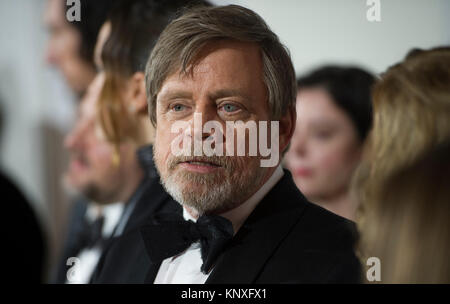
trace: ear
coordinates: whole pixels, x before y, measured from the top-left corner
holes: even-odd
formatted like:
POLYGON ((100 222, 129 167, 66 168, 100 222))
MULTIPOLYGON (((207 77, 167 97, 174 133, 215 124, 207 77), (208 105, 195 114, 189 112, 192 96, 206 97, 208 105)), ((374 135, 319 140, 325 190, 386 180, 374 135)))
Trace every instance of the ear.
POLYGON ((147 113, 147 104, 145 84, 145 76, 143 72, 135 72, 130 78, 127 83, 126 90, 126 105, 128 109, 131 113, 139 113, 143 112, 147 113))
POLYGON ((280 155, 282 155, 285 150, 288 146, 295 130, 297 115, 296 110, 297 109, 293 106, 288 109, 288 110, 286 114, 280 118, 279 125, 279 135, 280 133, 279 141, 280 155))

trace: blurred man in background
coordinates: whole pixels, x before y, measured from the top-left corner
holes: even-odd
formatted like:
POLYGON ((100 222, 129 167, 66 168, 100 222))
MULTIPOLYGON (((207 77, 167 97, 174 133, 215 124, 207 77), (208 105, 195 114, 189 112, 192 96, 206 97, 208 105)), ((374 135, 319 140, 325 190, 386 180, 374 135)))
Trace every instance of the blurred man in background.
POLYGON ((66 146, 71 154, 70 165, 66 177, 66 184, 74 190, 94 201, 84 212, 83 227, 75 237, 74 246, 64 253, 58 272, 58 282, 88 283, 92 281, 92 274, 97 271, 96 283, 115 282, 143 282, 146 274, 136 255, 146 257, 141 239, 132 238, 125 249, 114 245, 123 235, 141 236, 138 229, 154 212, 173 212, 181 208, 163 189, 153 163, 152 154, 153 129, 148 118, 144 76, 144 68, 150 52, 160 33, 186 1, 173 0, 162 3, 154 0, 129 0, 120 2, 110 12, 106 23, 102 26, 95 50, 95 60, 98 72, 81 103, 78 119, 75 127, 66 138, 66 146), (101 261, 101 271, 97 270, 101 261))
MULTIPOLYGON (((80 13, 80 20, 69 22, 66 15, 69 7, 64 0, 48 0, 44 16, 44 20, 50 34, 46 55, 48 63, 58 68, 69 86, 78 98, 82 98, 85 94, 89 85, 93 80, 96 74, 96 68, 94 62, 94 51, 100 29, 107 17, 108 13, 117 1, 113 0, 101 0, 91 1, 81 0, 80 13)), ((67 184, 74 195, 72 199, 74 201, 67 227, 67 232, 62 245, 59 265, 53 272, 51 281, 62 283, 66 281, 67 255, 72 256, 74 252, 79 252, 80 235, 83 234, 85 239, 94 237, 98 232, 95 228, 92 232, 91 226, 94 222, 97 226, 103 221, 102 210, 94 208, 90 213, 89 221, 86 221, 85 215, 91 204, 83 193, 83 191, 79 191, 77 181, 83 180, 83 173, 74 166, 69 166, 65 175, 71 177, 67 184)), ((63 147, 61 134, 52 140, 59 142, 53 146, 63 147)), ((60 179, 61 171, 49 173, 58 180, 60 179)), ((120 205, 117 210, 111 213, 120 215, 120 205)), ((63 153, 66 151, 51 151, 55 153, 63 153)), ((56 201, 55 204, 63 204, 63 201, 56 201)), ((58 213, 53 216, 62 216, 58 213)), ((61 247, 57 243, 55 247, 61 247)))
POLYGON ((117 0, 99 0, 91 1, 81 0, 80 13, 80 21, 75 21, 69 22, 66 17, 66 12, 69 7, 64 0, 48 0, 45 12, 44 19, 50 33, 50 38, 48 42, 46 58, 49 63, 57 67, 62 73, 71 89, 80 97, 81 97, 95 76, 96 72, 95 65, 93 59, 94 50, 100 28, 105 21, 109 10, 117 0))
MULTIPOLYGON (((153 161, 153 145, 154 129, 149 120, 146 98, 144 68, 150 53, 158 38, 160 33, 174 16, 187 5, 210 5, 204 0, 172 0, 161 2, 154 0, 127 0, 113 10, 107 22, 102 28, 96 51, 96 61, 100 71, 97 77, 105 77, 102 93, 99 102, 99 119, 106 136, 119 153, 126 144, 134 143, 135 146, 127 149, 138 153, 134 159, 138 159, 146 173, 143 177, 136 168, 132 173, 141 177, 142 182, 133 195, 143 193, 141 197, 135 200, 135 206, 130 208, 130 202, 126 203, 128 209, 133 210, 123 231, 117 231, 100 261, 91 283, 143 283, 147 272, 149 263, 139 229, 156 213, 165 212, 181 212, 181 207, 163 189, 153 161)), ((117 163, 122 163, 121 156, 117 163)), ((123 184, 131 184, 127 181, 123 184)))
MULTIPOLYGON (((128 168, 133 171, 137 167, 123 159, 120 167, 111 165, 113 149, 106 141, 100 129, 96 119, 96 105, 103 82, 101 78, 96 78, 81 101, 79 107, 77 121, 74 127, 65 139, 65 145, 71 154, 69 169, 64 177, 65 186, 72 192, 88 199, 90 203, 78 203, 73 207, 69 228, 64 247, 53 282, 58 283, 72 282, 79 283, 88 283, 99 258, 105 241, 111 234, 122 214, 123 206, 119 197, 118 193, 122 194, 124 200, 126 195, 121 183, 128 178, 132 178, 136 175, 124 170, 128 168), (68 277, 68 270, 72 267, 76 267, 76 276, 68 277)), ((134 184, 136 180, 128 180, 128 184, 134 184)), ((124 158, 131 159, 130 156, 124 158)))

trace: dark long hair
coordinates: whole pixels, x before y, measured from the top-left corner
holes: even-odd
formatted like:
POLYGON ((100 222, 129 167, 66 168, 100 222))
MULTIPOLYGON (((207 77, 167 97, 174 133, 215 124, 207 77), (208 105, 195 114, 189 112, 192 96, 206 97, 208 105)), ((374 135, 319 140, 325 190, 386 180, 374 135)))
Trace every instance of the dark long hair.
POLYGON ((319 87, 325 90, 330 96, 334 103, 346 113, 353 123, 361 141, 364 141, 372 125, 372 110, 371 91, 372 87, 375 82, 375 77, 368 72, 360 68, 356 67, 324 66, 297 80, 298 90, 306 88, 319 87))
MULTIPOLYGON (((81 7, 80 8, 80 20, 68 23, 75 28, 80 34, 81 40, 79 53, 82 58, 94 68, 95 68, 93 59, 95 46, 100 29, 106 20, 109 13, 119 0, 80 0, 81 7)), ((59 0, 65 3, 62 7, 66 8, 66 0, 59 0)), ((60 13, 66 14, 66 10, 60 13)))

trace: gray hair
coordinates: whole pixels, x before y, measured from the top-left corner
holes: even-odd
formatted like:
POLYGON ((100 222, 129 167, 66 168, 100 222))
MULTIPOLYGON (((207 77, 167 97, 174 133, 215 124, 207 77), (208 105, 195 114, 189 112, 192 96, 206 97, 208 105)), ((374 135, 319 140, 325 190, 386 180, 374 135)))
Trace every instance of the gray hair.
POLYGON ((272 32, 263 19, 253 11, 237 5, 217 7, 198 7, 190 8, 179 17, 171 22, 161 34, 151 54, 146 67, 146 85, 149 115, 152 122, 156 127, 156 106, 157 96, 166 78, 179 69, 186 74, 195 64, 195 57, 206 44, 212 41, 227 39, 245 42, 256 43, 260 48, 262 56, 263 70, 263 79, 268 92, 268 98, 272 119, 278 119, 286 114, 294 106, 297 92, 295 73, 289 52, 281 43, 276 34, 272 32))

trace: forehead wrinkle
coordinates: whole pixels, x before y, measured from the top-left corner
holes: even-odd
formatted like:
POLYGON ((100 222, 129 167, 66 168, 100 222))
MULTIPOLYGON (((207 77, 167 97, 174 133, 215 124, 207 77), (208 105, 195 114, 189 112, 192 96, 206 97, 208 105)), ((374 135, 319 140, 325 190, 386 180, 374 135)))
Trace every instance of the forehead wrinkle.
POLYGON ((259 59, 257 64, 249 64, 254 62, 254 58, 249 58, 249 50, 253 54, 254 49, 259 55, 260 53, 258 46, 248 43, 233 42, 227 41, 227 43, 213 46, 209 49, 204 49, 195 60, 191 63, 186 72, 182 72, 182 67, 174 68, 175 72, 169 74, 161 87, 163 89, 158 93, 157 101, 163 98, 167 98, 168 89, 172 91, 174 86, 192 92, 193 98, 197 95, 204 93, 208 93, 208 99, 213 100, 223 97, 241 97, 251 103, 256 100, 254 95, 261 93, 261 98, 265 102, 264 107, 269 106, 267 102, 268 94, 266 86, 263 80, 263 74, 262 63, 259 59), (255 78, 255 70, 259 71, 258 76, 255 78), (204 92, 205 88, 209 92, 204 92), (258 92, 261 87, 262 91, 258 92))

